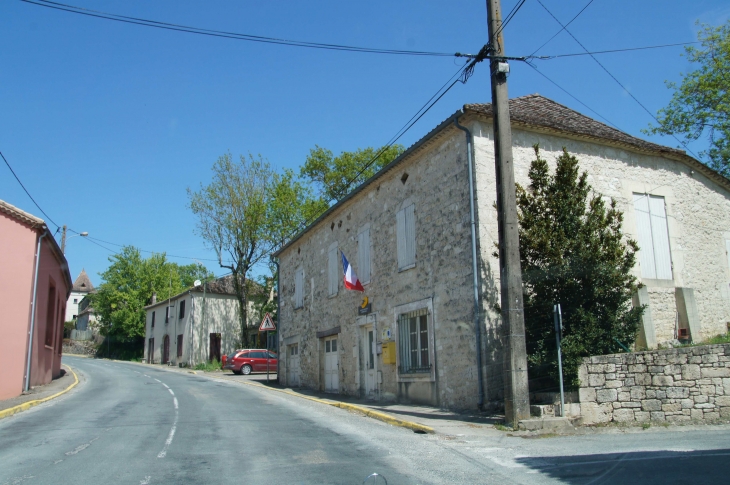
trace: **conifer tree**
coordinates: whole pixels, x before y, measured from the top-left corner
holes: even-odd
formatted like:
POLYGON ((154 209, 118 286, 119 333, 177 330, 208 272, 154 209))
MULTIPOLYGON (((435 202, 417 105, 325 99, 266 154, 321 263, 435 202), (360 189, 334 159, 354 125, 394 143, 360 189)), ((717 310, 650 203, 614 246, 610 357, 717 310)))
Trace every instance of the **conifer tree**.
POLYGON ((563 365, 565 381, 569 387, 578 385, 577 370, 583 357, 621 352, 621 345, 630 346, 635 340, 643 308, 631 306, 632 296, 637 288, 636 278, 631 274, 638 248, 637 242, 624 237, 621 228, 623 216, 615 200, 606 201, 588 185, 586 172, 580 173, 578 160, 564 149, 558 158, 556 172, 551 176, 546 161, 540 157, 539 147, 534 145, 536 157, 529 170, 530 185, 527 189, 517 186, 520 233, 520 246, 523 280, 525 323, 531 379, 543 376, 558 377, 557 352, 553 319, 553 304, 561 303, 564 329, 562 344, 563 365))

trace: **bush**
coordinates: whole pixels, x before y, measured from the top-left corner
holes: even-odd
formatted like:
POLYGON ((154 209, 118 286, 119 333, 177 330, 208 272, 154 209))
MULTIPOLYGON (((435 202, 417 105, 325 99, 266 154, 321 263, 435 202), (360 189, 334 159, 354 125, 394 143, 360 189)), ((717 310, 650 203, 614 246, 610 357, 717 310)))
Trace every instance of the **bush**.
POLYGON ((217 371, 222 369, 222 364, 216 359, 208 362, 202 363, 197 364, 194 368, 194 370, 199 370, 207 372, 217 371))

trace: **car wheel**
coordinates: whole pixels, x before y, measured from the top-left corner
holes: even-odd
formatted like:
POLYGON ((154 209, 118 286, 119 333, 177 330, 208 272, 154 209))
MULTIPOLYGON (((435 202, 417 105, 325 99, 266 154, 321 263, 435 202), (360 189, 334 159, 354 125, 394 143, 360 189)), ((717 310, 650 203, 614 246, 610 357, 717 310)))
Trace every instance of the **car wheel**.
POLYGON ((240 375, 241 373, 241 371, 232 370, 233 373, 237 375, 240 375))
POLYGON ((251 374, 252 369, 250 365, 243 365, 240 372, 244 375, 248 375, 251 374))

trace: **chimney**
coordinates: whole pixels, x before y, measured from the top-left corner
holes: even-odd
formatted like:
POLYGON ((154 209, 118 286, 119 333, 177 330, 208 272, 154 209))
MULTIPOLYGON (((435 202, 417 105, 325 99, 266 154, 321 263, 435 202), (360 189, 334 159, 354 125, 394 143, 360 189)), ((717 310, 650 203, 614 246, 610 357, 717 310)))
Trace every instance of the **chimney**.
POLYGON ((151 299, 151 303, 149 304, 155 304, 157 301, 157 293, 155 292, 153 292, 151 299))

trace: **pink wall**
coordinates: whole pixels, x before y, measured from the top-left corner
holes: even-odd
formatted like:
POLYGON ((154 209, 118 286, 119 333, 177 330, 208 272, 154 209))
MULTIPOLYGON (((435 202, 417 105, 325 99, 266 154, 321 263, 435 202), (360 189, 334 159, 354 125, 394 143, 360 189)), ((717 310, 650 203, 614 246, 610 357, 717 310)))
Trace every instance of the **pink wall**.
MULTIPOLYGON (((23 389, 27 352, 36 249, 39 232, 0 212, 0 284, 4 290, 0 292, 1 327, 0 350, 0 400, 19 395, 23 389)), ((66 300, 70 290, 70 284, 66 261, 49 233, 42 241, 41 262, 38 274, 36 319, 31 366, 30 386, 46 384, 60 375, 61 350, 66 300)))

